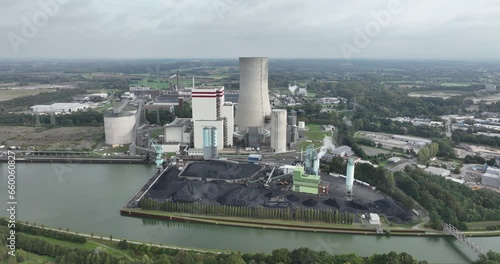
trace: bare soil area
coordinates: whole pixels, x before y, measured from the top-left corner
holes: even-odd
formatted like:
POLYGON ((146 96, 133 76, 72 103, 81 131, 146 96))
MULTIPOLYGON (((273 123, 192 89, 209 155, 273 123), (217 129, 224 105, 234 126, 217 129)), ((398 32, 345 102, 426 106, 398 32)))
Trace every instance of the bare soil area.
POLYGON ((20 146, 24 149, 32 146, 39 150, 82 150, 86 149, 90 150, 96 142, 102 138, 104 131, 102 127, 64 127, 51 129, 30 127, 16 126, 0 126, 0 144, 10 146, 20 146))

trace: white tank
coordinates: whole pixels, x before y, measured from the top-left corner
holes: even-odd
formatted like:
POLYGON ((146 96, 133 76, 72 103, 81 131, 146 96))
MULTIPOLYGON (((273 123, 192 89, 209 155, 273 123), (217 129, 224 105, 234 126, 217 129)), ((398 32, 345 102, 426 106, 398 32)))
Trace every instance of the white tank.
POLYGON ((347 166, 346 179, 346 192, 348 193, 352 193, 352 191, 354 180, 354 175, 355 161, 353 158, 349 158, 347 166))
POLYGON ((106 144, 112 145, 117 144, 131 144, 133 137, 133 131, 136 120, 135 114, 128 112, 123 112, 117 115, 111 114, 105 114, 104 117, 105 139, 106 144))
POLYGON ((303 121, 299 121, 298 124, 298 128, 300 129, 304 129, 305 127, 305 122, 303 121))
POLYGON ((264 127, 265 123, 265 117, 271 115, 271 110, 269 98, 268 81, 269 59, 265 57, 240 57, 240 88, 237 112, 236 113, 235 122, 240 130, 244 130, 249 127, 264 127))
POLYGON ((271 148, 277 153, 286 152, 287 126, 287 111, 282 109, 276 109, 272 110, 271 117, 271 148))

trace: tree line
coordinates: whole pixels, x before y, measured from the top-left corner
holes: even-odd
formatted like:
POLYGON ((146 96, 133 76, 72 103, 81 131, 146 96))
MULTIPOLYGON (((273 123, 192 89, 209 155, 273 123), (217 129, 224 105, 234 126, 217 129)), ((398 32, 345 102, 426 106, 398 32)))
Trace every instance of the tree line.
MULTIPOLYGON (((39 228, 18 222, 17 222, 14 229, 17 232, 21 232, 37 236, 41 236, 53 238, 59 240, 67 241, 77 243, 83 244, 87 242, 87 240, 85 237, 76 235, 74 234, 64 233, 48 229, 39 228)), ((8 221, 0 217, 0 226, 8 226, 8 221)))
POLYGON ((144 198, 140 203, 140 208, 147 210, 158 210, 170 212, 175 212, 207 215, 265 219, 277 219, 289 221, 322 222, 326 223, 347 224, 352 224, 355 218, 353 214, 349 212, 342 212, 330 209, 323 211, 311 208, 301 209, 296 208, 293 210, 289 208, 246 207, 238 206, 231 206, 216 204, 182 203, 178 202, 166 201, 161 202, 150 198, 144 198))

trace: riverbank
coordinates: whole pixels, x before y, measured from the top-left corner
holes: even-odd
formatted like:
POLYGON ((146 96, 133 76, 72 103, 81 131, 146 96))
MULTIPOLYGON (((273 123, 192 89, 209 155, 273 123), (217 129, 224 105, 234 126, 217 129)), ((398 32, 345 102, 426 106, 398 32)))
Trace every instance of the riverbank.
POLYGON ((120 212, 121 216, 126 216, 144 218, 149 218, 196 223, 245 227, 268 229, 294 231, 320 232, 329 233, 355 234, 368 235, 376 235, 413 236, 447 236, 443 232, 432 230, 420 230, 396 228, 384 228, 384 233, 377 233, 377 226, 355 226, 335 224, 298 222, 294 221, 283 221, 268 219, 262 219, 240 218, 212 216, 197 215, 182 213, 177 213, 139 209, 123 208, 120 212))
MULTIPOLYGON (((151 162, 144 160, 142 157, 138 158, 93 158, 71 157, 56 157, 58 156, 50 157, 36 157, 16 156, 16 162, 19 163, 67 163, 98 164, 150 164, 151 162)), ((5 156, 0 158, 0 163, 7 163, 9 157, 5 156)))

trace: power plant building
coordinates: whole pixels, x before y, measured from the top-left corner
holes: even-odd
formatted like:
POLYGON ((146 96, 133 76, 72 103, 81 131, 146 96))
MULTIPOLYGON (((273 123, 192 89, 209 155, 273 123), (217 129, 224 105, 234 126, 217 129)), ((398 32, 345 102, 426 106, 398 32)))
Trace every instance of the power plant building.
POLYGON ((194 149, 203 149, 203 128, 215 128, 217 133, 216 138, 219 143, 217 146, 218 150, 224 147, 231 147, 233 144, 234 120, 234 105, 229 102, 225 102, 223 85, 214 87, 197 87, 192 90, 192 106, 194 129, 194 149))
POLYGON ((271 114, 271 110, 268 87, 268 81, 269 59, 265 57, 240 57, 240 90, 238 103, 238 107, 236 113, 236 124, 240 130, 245 130, 250 127, 264 127, 269 120, 271 114))
POLYGON ((273 152, 279 153, 286 152, 287 140, 287 111, 282 109, 276 109, 272 110, 271 119, 271 148, 273 152))

